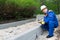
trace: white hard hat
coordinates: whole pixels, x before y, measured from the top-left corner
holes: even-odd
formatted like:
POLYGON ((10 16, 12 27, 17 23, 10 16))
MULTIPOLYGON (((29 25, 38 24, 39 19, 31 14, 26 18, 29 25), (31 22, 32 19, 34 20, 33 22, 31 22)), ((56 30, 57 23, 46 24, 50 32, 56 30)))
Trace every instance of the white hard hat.
POLYGON ((43 5, 39 8, 42 10, 45 8, 48 8, 44 5, 43 5))

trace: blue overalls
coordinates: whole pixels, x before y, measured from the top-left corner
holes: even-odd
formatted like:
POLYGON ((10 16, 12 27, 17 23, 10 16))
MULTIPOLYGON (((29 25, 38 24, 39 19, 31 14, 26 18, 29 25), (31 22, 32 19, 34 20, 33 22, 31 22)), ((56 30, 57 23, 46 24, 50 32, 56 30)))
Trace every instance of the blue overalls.
POLYGON ((44 17, 45 24, 41 26, 43 27, 42 28, 46 29, 47 31, 48 29, 49 35, 49 36, 53 36, 54 34, 53 35, 54 31, 55 30, 53 29, 58 27, 58 21, 56 17, 56 16, 53 11, 47 11, 47 16, 44 17))

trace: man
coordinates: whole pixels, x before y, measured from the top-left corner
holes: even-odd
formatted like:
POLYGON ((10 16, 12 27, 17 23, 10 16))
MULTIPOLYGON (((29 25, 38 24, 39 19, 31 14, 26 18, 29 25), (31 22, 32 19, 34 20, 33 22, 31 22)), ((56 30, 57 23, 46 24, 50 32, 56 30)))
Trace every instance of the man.
POLYGON ((43 12, 45 16, 44 17, 44 21, 42 23, 42 27, 41 25, 42 28, 47 30, 49 34, 48 34, 47 38, 50 38, 54 36, 54 29, 58 27, 58 21, 55 14, 52 10, 48 10, 46 6, 44 5, 41 6, 41 11, 43 12))

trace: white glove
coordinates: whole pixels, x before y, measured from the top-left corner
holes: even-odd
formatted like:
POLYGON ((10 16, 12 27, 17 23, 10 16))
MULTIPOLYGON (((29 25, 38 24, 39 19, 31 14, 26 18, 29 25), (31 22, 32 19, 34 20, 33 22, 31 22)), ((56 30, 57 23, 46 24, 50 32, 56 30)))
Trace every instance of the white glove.
POLYGON ((37 22, 41 24, 45 24, 45 23, 43 19, 39 21, 37 22))

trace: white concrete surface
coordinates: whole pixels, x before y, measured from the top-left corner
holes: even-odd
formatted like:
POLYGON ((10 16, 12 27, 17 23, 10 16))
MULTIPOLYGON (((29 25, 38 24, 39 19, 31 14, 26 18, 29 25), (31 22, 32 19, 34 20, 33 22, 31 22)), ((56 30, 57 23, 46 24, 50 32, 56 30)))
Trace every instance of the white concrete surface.
POLYGON ((6 29, 1 29, 0 32, 0 37, 1 39, 0 40, 35 40, 37 38, 35 37, 41 35, 41 31, 40 24, 36 22, 29 22, 31 23, 27 23, 23 25, 15 27, 11 27, 6 29))
POLYGON ((20 21, 9 23, 4 24, 0 24, 0 29, 6 29, 4 28, 14 27, 25 24, 26 23, 27 23, 31 22, 35 20, 35 18, 31 19, 20 21))
POLYGON ((15 27, 11 27, 6 29, 1 29, 0 32, 0 40, 53 40, 51 39, 56 40, 57 38, 56 39, 56 34, 53 36, 55 37, 53 37, 49 39, 48 39, 45 37, 49 34, 48 33, 46 30, 43 34, 44 35, 40 35, 42 34, 42 31, 40 27, 40 24, 36 22, 29 22, 31 23, 27 23, 23 25, 15 27))

